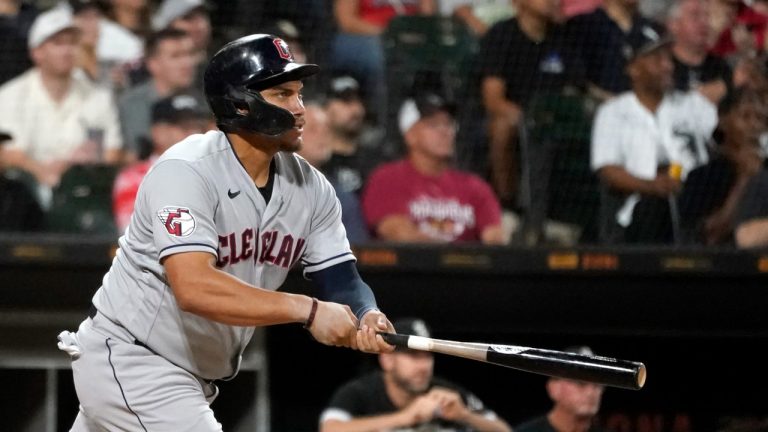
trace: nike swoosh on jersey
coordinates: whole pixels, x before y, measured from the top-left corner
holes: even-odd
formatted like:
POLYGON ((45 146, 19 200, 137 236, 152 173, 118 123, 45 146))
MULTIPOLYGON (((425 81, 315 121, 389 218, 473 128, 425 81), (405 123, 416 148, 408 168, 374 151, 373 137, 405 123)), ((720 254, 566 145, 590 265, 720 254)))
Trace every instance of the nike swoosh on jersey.
POLYGON ((238 196, 241 192, 242 191, 238 191, 232 192, 230 188, 228 191, 228 195, 230 199, 233 199, 238 196))

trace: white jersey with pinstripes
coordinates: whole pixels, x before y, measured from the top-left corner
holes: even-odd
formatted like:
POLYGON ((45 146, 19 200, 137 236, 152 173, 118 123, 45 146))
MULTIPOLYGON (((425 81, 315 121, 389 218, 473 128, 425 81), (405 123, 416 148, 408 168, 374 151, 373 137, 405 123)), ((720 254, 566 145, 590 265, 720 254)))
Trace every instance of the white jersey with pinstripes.
POLYGON ((305 272, 314 272, 345 261, 354 260, 341 219, 340 206, 333 189, 324 176, 296 154, 281 152, 274 156, 275 173, 271 199, 267 203, 241 164, 225 135, 217 130, 203 135, 194 135, 175 145, 160 157, 141 184, 130 225, 119 241, 119 250, 93 301, 100 313, 128 330, 139 341, 171 362, 205 379, 219 379, 231 377, 237 372, 242 353, 253 333, 253 328, 226 325, 180 310, 165 275, 162 259, 172 254, 194 251, 208 252, 214 255, 219 269, 260 288, 275 290, 281 286, 293 265, 301 261, 305 272))

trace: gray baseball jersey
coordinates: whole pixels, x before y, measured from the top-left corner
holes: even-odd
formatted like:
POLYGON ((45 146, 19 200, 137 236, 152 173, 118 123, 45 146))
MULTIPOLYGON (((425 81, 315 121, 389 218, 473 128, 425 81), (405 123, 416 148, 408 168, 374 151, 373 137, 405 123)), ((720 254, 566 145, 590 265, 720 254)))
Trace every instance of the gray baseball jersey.
POLYGON ((171 254, 194 251, 208 252, 216 256, 218 268, 248 283, 265 289, 276 290, 285 280, 290 268, 300 260, 306 272, 314 272, 345 261, 354 260, 341 219, 341 209, 333 189, 324 176, 297 155, 282 152, 275 155, 275 172, 272 196, 268 204, 245 171, 223 132, 215 131, 200 135, 194 135, 175 145, 161 156, 141 184, 129 228, 120 239, 116 257, 93 301, 99 312, 127 329, 138 340, 171 362, 205 379, 220 379, 233 376, 238 370, 241 355, 252 335, 253 328, 227 325, 179 310, 160 261, 171 254))

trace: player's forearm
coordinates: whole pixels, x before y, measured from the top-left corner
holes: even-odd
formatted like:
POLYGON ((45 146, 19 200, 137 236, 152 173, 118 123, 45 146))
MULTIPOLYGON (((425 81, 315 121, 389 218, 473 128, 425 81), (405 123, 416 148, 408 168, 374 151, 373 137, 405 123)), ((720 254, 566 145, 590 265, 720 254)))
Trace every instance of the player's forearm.
POLYGON ((401 411, 394 413, 376 416, 355 418, 347 421, 333 420, 328 420, 322 423, 320 432, 373 432, 397 428, 407 427, 412 425, 401 411))
POLYGON ((377 35, 381 33, 383 29, 360 18, 358 12, 359 2, 355 0, 336 0, 334 4, 334 15, 339 27, 343 32, 356 34, 369 35, 377 35))
POLYGON ((483 244, 490 245, 502 245, 507 243, 502 226, 500 224, 489 226, 484 228, 481 234, 481 240, 483 244))
POLYGON ((39 179, 42 178, 44 171, 44 166, 40 163, 27 156, 25 152, 15 149, 4 149, 0 154, 0 158, 2 161, 3 166, 19 168, 32 174, 39 179))
POLYGON ((741 248, 758 248, 768 246, 768 219, 763 218, 746 221, 738 226, 735 232, 737 246, 741 248))
POLYGON ((208 262, 202 263, 186 259, 183 264, 179 260, 183 254, 169 256, 165 262, 167 277, 180 309, 224 324, 242 326, 259 326, 289 323, 302 323, 308 318, 313 303, 308 296, 272 291, 249 285, 235 277, 215 268, 208 262))
POLYGON ((377 233, 380 239, 389 241, 406 242, 435 242, 437 240, 421 232, 416 225, 406 216, 388 216, 381 221, 377 227, 377 233))
POLYGON ((510 432, 512 431, 511 427, 502 420, 497 418, 493 419, 490 419, 478 413, 470 412, 466 419, 464 420, 464 424, 470 427, 470 428, 479 432, 510 432))
POLYGON ((638 178, 632 175, 620 166, 611 165, 605 166, 599 169, 598 174, 599 178, 611 188, 618 191, 628 193, 640 193, 646 195, 654 195, 653 181, 638 178))

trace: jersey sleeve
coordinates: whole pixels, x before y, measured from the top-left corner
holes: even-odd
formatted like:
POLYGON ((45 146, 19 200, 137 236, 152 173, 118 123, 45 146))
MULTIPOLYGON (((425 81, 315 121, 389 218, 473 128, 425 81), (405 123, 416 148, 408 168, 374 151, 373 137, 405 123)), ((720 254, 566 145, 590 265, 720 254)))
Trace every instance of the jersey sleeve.
POLYGON ((311 219, 310 231, 307 238, 306 248, 303 254, 301 261, 304 267, 304 273, 315 272, 343 262, 356 259, 352 253, 341 218, 341 205, 331 184, 319 172, 312 170, 314 189, 314 210, 311 219))
POLYGON ((614 113, 616 105, 603 105, 597 112, 593 125, 591 141, 591 166, 594 171, 608 165, 619 165, 623 166, 624 162, 621 153, 621 146, 619 134, 620 123, 616 122, 616 117, 614 113))
POLYGON ((360 392, 360 387, 359 382, 353 381, 345 384, 334 393, 328 405, 322 412, 320 416, 320 423, 330 420, 348 421, 366 414, 362 406, 365 395, 360 392))
POLYGON ((153 240, 160 260, 175 253, 199 251, 211 253, 217 257, 218 237, 215 227, 214 217, 217 200, 212 190, 203 177, 186 162, 178 160, 168 160, 159 163, 148 173, 140 189, 136 211, 145 222, 151 225, 153 240))

